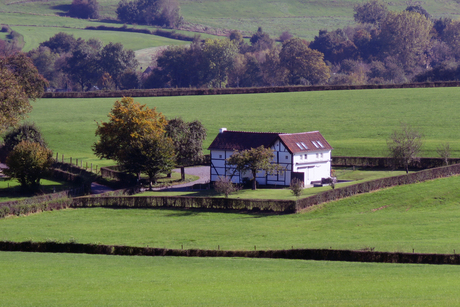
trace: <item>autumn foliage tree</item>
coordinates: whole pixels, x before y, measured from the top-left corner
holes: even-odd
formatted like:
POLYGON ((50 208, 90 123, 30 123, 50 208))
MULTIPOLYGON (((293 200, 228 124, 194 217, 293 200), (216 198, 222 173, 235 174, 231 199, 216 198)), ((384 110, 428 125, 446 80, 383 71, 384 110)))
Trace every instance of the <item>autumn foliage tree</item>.
MULTIPOLYGON (((150 154, 148 150, 157 150, 157 146, 164 137, 167 121, 164 115, 155 109, 151 109, 146 106, 134 101, 133 98, 125 97, 120 101, 116 101, 112 109, 108 115, 109 121, 107 122, 97 123, 96 135, 100 138, 93 146, 93 150, 98 158, 114 159, 124 170, 136 174, 140 180, 141 172, 147 171, 145 161, 149 160, 141 155, 150 154)), ((159 159, 157 162, 162 163, 159 159)))
POLYGON ((305 42, 298 38, 293 38, 283 43, 281 51, 279 55, 281 65, 287 69, 289 82, 291 84, 300 84, 303 78, 312 84, 320 84, 326 82, 330 76, 330 70, 324 61, 324 55, 320 52, 309 48, 305 42))
POLYGON ((28 99, 36 100, 34 99, 41 97, 48 82, 38 72, 31 59, 27 57, 24 53, 18 53, 7 57, 0 57, 0 133, 4 131, 9 127, 17 125, 32 108, 28 99))
POLYGON ((39 143, 24 140, 14 147, 13 151, 8 156, 6 162, 8 169, 3 170, 6 175, 17 179, 23 188, 35 190, 40 186, 40 179, 49 173, 49 170, 53 162, 52 151, 39 143))
POLYGON ((258 147, 242 151, 237 151, 231 156, 227 159, 227 163, 234 166, 237 171, 241 173, 250 172, 253 178, 252 189, 256 191, 256 176, 259 171, 264 171, 269 174, 273 174, 282 172, 285 170, 281 165, 270 162, 273 160, 274 156, 273 150, 270 148, 266 148, 263 146, 258 147))

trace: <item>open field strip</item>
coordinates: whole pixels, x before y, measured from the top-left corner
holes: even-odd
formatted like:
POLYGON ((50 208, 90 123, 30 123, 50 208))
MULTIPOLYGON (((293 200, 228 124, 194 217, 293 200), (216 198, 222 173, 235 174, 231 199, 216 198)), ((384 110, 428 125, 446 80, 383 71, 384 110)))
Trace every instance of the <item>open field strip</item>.
MULTIPOLYGON (((180 116, 187 120, 200 120, 208 130, 208 136, 204 143, 206 149, 218 132, 219 128, 225 127, 231 130, 285 132, 291 133, 315 130, 319 130, 334 148, 331 155, 368 156, 388 156, 386 141, 392 131, 399 128, 400 122, 406 122, 423 133, 425 143, 422 149, 422 156, 437 157, 436 149, 441 143, 450 142, 453 157, 460 157, 460 106, 458 99, 460 88, 428 88, 424 89, 397 89, 333 91, 263 94, 158 97, 135 98, 135 100, 153 107, 170 118, 180 116)), ((55 152, 101 165, 113 164, 113 162, 99 161, 91 151, 91 146, 96 140, 94 133, 97 126, 95 121, 105 121, 116 98, 104 98, 86 99, 74 98, 72 99, 41 99, 33 103, 34 108, 29 118, 41 128, 45 138, 55 152)))
POLYGON ((458 293, 460 266, 448 266, 377 264, 257 259, 249 259, 150 257, 130 257, 68 254, 43 254, 0 252, 0 266, 2 270, 0 285, 1 304, 5 306, 192 306, 388 306, 453 306, 459 304, 458 293))
MULTIPOLYGON (((28 196, 21 192, 19 188, 21 186, 17 180, 4 180, 0 179, 0 202, 8 201, 13 200, 19 200, 28 196)), ((41 179, 40 183, 41 183, 40 189, 46 193, 51 193, 54 191, 58 192, 67 189, 74 187, 75 186, 67 182, 63 182, 52 180, 45 179, 41 179)))
POLYGON ((283 215, 248 214, 207 212, 198 210, 135 209, 117 210, 100 208, 63 210, 19 217, 12 217, 0 220, 0 240, 17 242, 28 241, 42 242, 48 240, 54 240, 62 242, 75 241, 79 243, 99 243, 109 245, 121 245, 178 249, 194 249, 253 250, 255 245, 257 250, 303 248, 360 249, 373 249, 377 251, 431 253, 452 253, 460 251, 460 243, 458 239, 458 226, 460 222, 459 191, 460 176, 456 176, 412 185, 400 186, 321 205, 299 214, 283 215))
POLYGON ((79 29, 56 27, 41 27, 39 33, 37 33, 37 27, 25 26, 13 26, 12 29, 22 34, 26 43, 24 47, 23 51, 27 52, 38 47, 40 43, 46 41, 51 37, 60 32, 64 32, 68 34, 72 35, 76 38, 82 38, 86 40, 92 38, 96 38, 102 41, 103 45, 105 45, 111 42, 116 43, 122 43, 125 48, 135 50, 168 45, 174 45, 189 44, 189 42, 171 39, 159 36, 137 33, 113 31, 104 31, 79 29))

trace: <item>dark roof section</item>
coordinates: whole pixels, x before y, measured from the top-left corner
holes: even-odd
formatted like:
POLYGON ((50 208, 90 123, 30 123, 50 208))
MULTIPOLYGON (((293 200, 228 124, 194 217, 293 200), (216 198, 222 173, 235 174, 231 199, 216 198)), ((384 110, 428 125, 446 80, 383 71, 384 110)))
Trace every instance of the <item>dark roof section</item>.
POLYGON ((268 147, 272 146, 277 139, 278 139, 279 133, 261 132, 254 132, 232 131, 225 131, 218 134, 214 140, 211 144, 208 149, 211 150, 236 150, 240 151, 258 147, 263 145, 264 147, 268 147))
POLYGON ((333 149, 330 145, 321 134, 319 131, 311 131, 313 132, 308 132, 289 134, 279 134, 279 136, 282 141, 292 154, 303 152, 317 151, 326 150, 331 150, 333 149), (306 145, 308 149, 304 149, 306 145))

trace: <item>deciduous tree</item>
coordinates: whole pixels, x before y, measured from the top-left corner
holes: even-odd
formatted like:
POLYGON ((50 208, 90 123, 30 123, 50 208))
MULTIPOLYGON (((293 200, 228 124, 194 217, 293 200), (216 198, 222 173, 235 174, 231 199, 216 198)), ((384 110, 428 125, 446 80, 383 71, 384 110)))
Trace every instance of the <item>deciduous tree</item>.
POLYGON ((148 138, 159 139, 164 135, 167 121, 163 114, 138 103, 129 97, 125 97, 120 101, 116 101, 112 109, 108 115, 109 121, 107 122, 97 123, 96 135, 100 140, 93 145, 93 150, 99 158, 113 159, 124 168, 130 172, 136 174, 140 179, 140 175, 144 168, 144 163, 138 163, 138 157, 132 155, 134 148, 141 146, 145 140, 151 140, 148 138))
POLYGON ((403 166, 407 174, 409 171, 409 165, 412 160, 416 158, 421 149, 423 143, 422 140, 422 136, 419 132, 409 125, 405 123, 402 123, 400 129, 393 132, 387 142, 390 155, 390 157, 394 159, 395 166, 403 166))
POLYGON ((48 82, 40 75, 30 59, 24 53, 18 53, 8 57, 0 57, 0 133, 11 126, 15 126, 32 108, 28 99, 36 100, 34 99, 41 97, 48 82))
POLYGON ((4 148, 8 151, 12 151, 16 145, 23 141, 28 141, 38 143, 43 146, 47 147, 46 143, 44 139, 41 134, 40 129, 33 123, 24 123, 16 128, 12 129, 7 132, 3 138, 4 140, 4 148))
POLYGON ((404 11, 399 13, 394 12, 390 12, 382 23, 380 37, 381 44, 384 57, 388 56, 392 56, 400 62, 407 71, 418 65, 419 66, 426 64, 424 60, 424 55, 428 48, 431 36, 432 22, 423 15, 415 12, 404 11))
POLYGON ((186 122, 181 119, 183 118, 175 118, 170 120, 165 128, 167 136, 171 138, 173 142, 176 154, 176 159, 177 163, 181 168, 181 179, 185 181, 185 166, 202 161, 203 156, 202 147, 207 134, 205 128, 200 121, 196 120, 192 122, 186 122))
POLYGON ((95 19, 99 18, 99 3, 95 0, 73 0, 71 5, 69 9, 69 15, 72 17, 82 18, 85 19, 89 18, 91 19, 95 19))
POLYGON ((301 84, 301 80, 304 79, 308 80, 312 84, 318 84, 326 82, 330 75, 330 70, 323 60, 323 55, 321 52, 308 48, 305 42, 298 38, 294 38, 283 43, 282 49, 280 53, 280 62, 288 71, 289 84, 301 84))
POLYGON ((120 78, 123 73, 128 70, 135 71, 138 65, 138 61, 135 59, 135 55, 133 50, 128 49, 124 49, 124 46, 120 43, 110 43, 103 47, 100 53, 100 65, 103 72, 109 73, 118 88, 120 83, 120 78))
POLYGON ((374 0, 356 5, 354 8, 354 20, 359 23, 368 23, 373 24, 379 26, 381 22, 385 19, 388 13, 388 9, 386 4, 379 0, 374 0))
POLYGON ((52 151, 43 146, 39 143, 24 140, 20 142, 7 157, 6 164, 9 168, 4 170, 4 173, 9 176, 17 179, 20 183, 22 187, 34 190, 38 188, 40 184, 40 179, 47 175, 53 162, 52 155, 52 151))
POLYGON ((234 166, 237 171, 241 173, 251 172, 253 178, 253 182, 252 189, 256 191, 256 176, 259 171, 264 171, 270 174, 278 173, 284 171, 284 168, 278 164, 272 163, 274 156, 273 150, 270 148, 265 148, 264 146, 260 146, 260 147, 242 151, 241 152, 237 151, 231 156, 227 159, 227 163, 234 166))

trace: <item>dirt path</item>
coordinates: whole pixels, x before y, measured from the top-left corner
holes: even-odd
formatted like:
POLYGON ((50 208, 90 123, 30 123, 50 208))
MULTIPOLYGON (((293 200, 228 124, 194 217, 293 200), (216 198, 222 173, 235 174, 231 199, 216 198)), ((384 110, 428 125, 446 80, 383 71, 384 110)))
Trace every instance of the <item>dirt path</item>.
MULTIPOLYGON (((200 178, 199 179, 195 181, 182 184, 180 184, 168 187, 159 188, 155 188, 152 190, 157 191, 185 191, 190 190, 193 185, 198 184, 205 184, 210 182, 210 167, 208 166, 199 166, 195 167, 190 167, 185 169, 185 173, 191 175, 199 176, 200 178)), ((180 169, 174 169, 173 171, 180 173, 180 169)))

